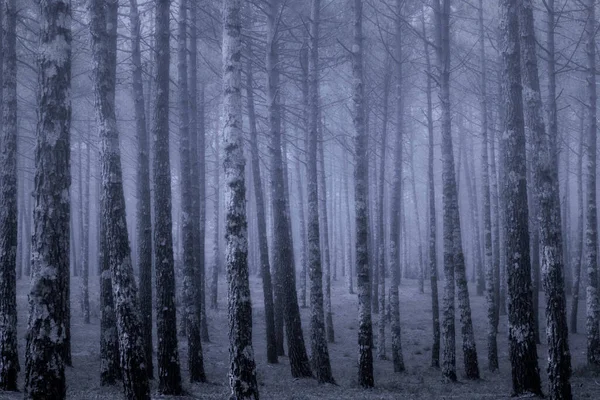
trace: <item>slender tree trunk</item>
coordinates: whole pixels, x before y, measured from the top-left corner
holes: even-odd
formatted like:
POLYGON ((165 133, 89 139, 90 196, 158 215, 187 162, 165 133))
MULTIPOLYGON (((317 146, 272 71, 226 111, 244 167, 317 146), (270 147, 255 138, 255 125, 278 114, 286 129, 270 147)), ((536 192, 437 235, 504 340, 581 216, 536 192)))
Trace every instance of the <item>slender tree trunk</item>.
MULTIPOLYGON (((318 191, 324 187, 324 170, 321 177, 318 176, 317 159, 319 135, 319 37, 320 11, 320 0, 312 0, 311 5, 309 76, 309 95, 308 132, 306 145, 307 151, 307 171, 308 223, 307 227, 308 241, 308 261, 310 281, 310 299, 311 315, 310 322, 312 360, 317 378, 320 383, 335 383, 332 375, 326 336, 326 326, 324 314, 323 275, 321 267, 320 229, 328 229, 319 224, 319 212, 325 212, 324 204, 320 201, 318 191), (321 188, 319 188, 319 178, 323 179, 321 188)), ((322 245, 328 246, 326 233, 322 245)), ((327 253, 323 259, 327 263, 327 253)), ((321 221, 325 221, 324 215, 321 221)))
POLYGON ((288 202, 288 193, 286 189, 286 171, 284 164, 281 145, 282 139, 280 105, 280 92, 279 51, 278 47, 279 33, 277 23, 281 5, 278 0, 271 0, 267 15, 267 53, 266 57, 267 77, 267 96, 271 159, 271 195, 273 218, 273 262, 276 267, 276 300, 281 302, 281 309, 285 323, 292 376, 297 377, 308 377, 312 375, 304 341, 297 297, 295 278, 295 271, 288 202))
POLYGON ((218 282, 219 270, 221 266, 221 253, 220 246, 221 242, 220 225, 220 165, 221 167, 219 151, 220 153, 220 140, 217 135, 215 138, 215 169, 213 186, 214 184, 214 228, 213 251, 213 260, 211 286, 211 307, 216 310, 218 306, 217 296, 218 292, 218 282))
POLYGON ((84 177, 83 173, 81 156, 82 150, 82 142, 80 139, 79 153, 80 151, 80 198, 81 210, 80 214, 82 222, 81 225, 82 229, 81 240, 82 241, 81 250, 82 280, 81 284, 82 308, 84 321, 85 325, 90 323, 89 283, 89 194, 90 164, 89 159, 90 155, 89 148, 90 143, 86 143, 87 161, 86 176, 84 177), (85 188, 83 191, 81 187, 83 179, 85 179, 85 188))
MULTIPOLYGON (((434 123, 433 116, 432 85, 432 69, 428 42, 424 40, 424 51, 426 59, 426 85, 427 111, 428 149, 428 206, 429 222, 428 233, 429 267, 432 302, 432 323, 433 331, 432 354, 431 366, 435 368, 439 368, 440 338, 440 320, 439 311, 438 288, 437 247, 437 224, 436 220, 434 168, 434 123)), ((424 13, 422 15, 423 34, 425 38, 426 36, 424 13)))
MULTIPOLYGON (((346 273, 348 290, 350 294, 354 294, 354 285, 353 281, 354 277, 353 258, 352 250, 354 245, 352 234, 352 227, 350 207, 349 186, 349 174, 345 169, 343 187, 344 185, 344 192, 346 215, 346 247, 345 245, 346 253, 345 261, 347 268, 346 273)), ((345 168, 349 168, 348 166, 347 151, 343 149, 343 163, 345 168)))
POLYGON ((575 258, 573 264, 574 273, 572 299, 570 317, 570 331, 577 334, 577 327, 579 299, 583 250, 584 224, 584 206, 583 183, 583 172, 584 148, 584 143, 586 139, 585 123, 585 118, 582 112, 580 123, 580 137, 578 151, 578 158, 576 171, 577 181, 577 238, 575 249, 575 258))
MULTIPOLYGON (((304 207, 304 198, 302 177, 301 156, 300 150, 296 161, 296 167, 298 175, 298 210, 301 242, 300 263, 300 291, 299 295, 301 308, 307 308, 306 296, 307 290, 307 281, 308 265, 307 261, 308 253, 308 248, 304 207)), ((299 53, 299 60, 302 73, 301 83, 302 97, 302 118, 306 135, 308 135, 309 129, 308 125, 309 105, 309 59, 308 40, 305 38, 299 53)))
POLYGON ((527 207, 526 170, 525 129, 523 115, 523 103, 521 83, 518 8, 519 0, 502 0, 500 4, 501 66, 505 115, 501 140, 502 163, 504 170, 501 181, 502 187, 504 212, 506 220, 505 243, 508 289, 509 352, 512 370, 512 389, 514 396, 529 392, 541 396, 541 385, 535 344, 531 278, 531 268, 529 254, 528 212, 527 207))
POLYGON ((200 321, 197 307, 198 291, 201 289, 197 287, 197 271, 198 257, 195 227, 199 221, 194 221, 193 216, 197 214, 194 210, 192 187, 192 157, 197 156, 191 153, 191 141, 189 104, 187 55, 188 51, 187 40, 188 29, 187 24, 187 15, 188 7, 187 0, 180 0, 179 5, 178 38, 178 52, 179 124, 181 170, 180 174, 182 219, 181 224, 183 251, 183 302, 188 344, 188 369, 191 382, 201 382, 206 380, 204 369, 202 345, 200 337, 200 321))
MULTIPOLYGON (((16 35, 17 13, 16 0, 2 1, 0 15, 1 27, 5 34, 1 38, 2 63, 0 68, 3 72, 3 94, 4 98, 0 97, 0 102, 6 104, 2 108, 2 119, 0 135, 0 141, 2 148, 0 154, 0 300, 0 390, 17 391, 17 378, 20 367, 18 357, 16 286, 16 275, 17 261, 16 252, 18 241, 18 222, 17 151, 18 137, 17 114, 17 68, 16 35)), ((67 202, 61 207, 68 219, 69 211, 67 202)), ((64 182, 55 183, 66 183, 68 188, 69 179, 67 174, 64 182)))
POLYGON ((258 133, 256 123, 254 104, 254 88, 252 64, 249 60, 247 64, 246 74, 247 80, 246 84, 247 98, 247 105, 250 134, 251 163, 252 169, 256 207, 259 248, 260 266, 260 270, 263 286, 263 298, 265 310, 266 341, 267 345, 267 361, 270 363, 278 363, 277 343, 275 331, 273 290, 270 269, 267 234, 266 216, 262 182, 260 171, 260 163, 258 143, 258 133))
POLYGON ((487 85, 487 69, 485 47, 485 25, 483 7, 483 0, 479 0, 478 10, 479 28, 479 53, 481 64, 481 80, 480 84, 481 96, 482 146, 482 168, 481 175, 483 198, 484 264, 483 268, 485 272, 485 289, 487 306, 488 328, 487 346, 488 354, 488 369, 493 372, 499 368, 497 338, 498 329, 497 306, 495 274, 493 259, 492 228, 491 203, 488 150, 489 146, 489 135, 487 85))
POLYGON ((379 270, 378 275, 378 303, 379 307, 378 330, 377 357, 381 360, 387 359, 385 347, 386 347, 385 331, 386 319, 386 287, 385 280, 386 274, 385 243, 384 209, 385 205, 384 197, 385 191, 385 170, 387 145, 387 134, 389 114, 389 100, 391 77, 392 72, 391 67, 391 61, 386 57, 383 84, 382 127, 380 157, 380 164, 378 192, 378 212, 377 216, 378 220, 376 225, 378 230, 377 263, 375 267, 379 270))
POLYGON ((94 81, 95 105, 101 143, 102 185, 102 218, 104 229, 105 250, 104 263, 109 265, 112 285, 119 345, 121 374, 126 399, 149 399, 149 386, 139 312, 136 289, 131 261, 125 214, 125 203, 120 156, 119 134, 117 129, 115 108, 116 66, 117 37, 116 29, 118 10, 118 1, 111 2, 106 8, 100 0, 92 0, 89 7, 94 65, 94 81))
POLYGON ((223 137, 225 156, 223 163, 225 173, 226 211, 226 249, 228 293, 229 335, 229 350, 230 360, 229 381, 231 392, 230 398, 240 400, 259 398, 255 364, 252 346, 252 312, 247 262, 248 246, 246 211, 245 160, 243 155, 241 77, 241 35, 240 0, 225 0, 223 4, 223 44, 222 48, 223 64, 223 114, 224 118, 223 137))
MULTIPOLYGON (((358 342, 359 346, 358 379, 359 385, 366 388, 374 386, 372 345, 373 341, 371 315, 371 297, 369 262, 368 234, 369 230, 368 203, 368 138, 365 125, 365 107, 363 57, 363 9, 362 0, 354 0, 353 15, 354 37, 352 52, 352 71, 353 81, 352 85, 353 115, 353 123, 355 131, 355 163, 354 167, 355 185, 356 233, 356 264, 358 295, 358 342)), ((398 336, 391 340, 399 339, 399 325, 398 327, 398 336)))
POLYGON ((140 45, 141 25, 137 0, 130 0, 130 14, 132 49, 131 59, 132 67, 132 86, 135 110, 137 145, 137 198, 136 219, 137 269, 139 276, 139 289, 138 296, 148 376, 152 379, 153 373, 153 365, 152 354, 153 350, 152 333, 152 230, 149 151, 149 140, 147 127, 146 108, 144 100, 143 74, 140 45))
POLYGON ((415 153, 414 146, 414 134, 411 138, 410 165, 412 178, 411 181, 413 201, 415 208, 416 223, 417 227, 418 253, 418 269, 417 273, 419 292, 424 294, 424 278, 425 280, 422 242, 421 221, 417 197, 416 180, 416 176, 414 164, 415 164, 414 153, 415 153))
POLYGON ((157 335, 158 339, 157 360, 159 379, 159 392, 166 395, 177 395, 182 392, 179 359, 177 347, 178 343, 176 328, 175 289, 171 204, 171 173, 169 155, 169 67, 170 62, 169 39, 170 0, 156 0, 156 28, 155 32, 156 48, 156 86, 157 90, 154 120, 152 131, 153 142, 154 204, 155 227, 154 232, 154 248, 157 298, 156 303, 157 335))

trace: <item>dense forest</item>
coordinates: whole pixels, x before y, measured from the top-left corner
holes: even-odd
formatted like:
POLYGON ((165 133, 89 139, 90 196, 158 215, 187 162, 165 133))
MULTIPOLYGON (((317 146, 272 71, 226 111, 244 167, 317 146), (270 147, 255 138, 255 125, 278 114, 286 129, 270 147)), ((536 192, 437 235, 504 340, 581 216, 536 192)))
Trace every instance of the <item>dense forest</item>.
POLYGON ((600 398, 600 300, 598 194, 598 0, 0 0, 0 399, 15 400, 194 398, 244 400, 273 399, 496 399, 512 397, 547 397, 553 400, 600 398))

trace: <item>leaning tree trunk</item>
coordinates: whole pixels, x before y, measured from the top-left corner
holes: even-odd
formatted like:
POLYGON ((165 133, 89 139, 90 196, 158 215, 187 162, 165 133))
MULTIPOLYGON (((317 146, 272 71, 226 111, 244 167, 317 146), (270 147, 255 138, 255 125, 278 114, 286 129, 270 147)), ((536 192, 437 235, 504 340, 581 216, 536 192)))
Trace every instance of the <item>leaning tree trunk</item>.
POLYGON ((126 221, 119 139, 115 109, 116 65, 117 40, 115 27, 117 22, 118 2, 113 2, 107 8, 100 0, 92 0, 89 7, 94 67, 93 76, 96 114, 101 144, 102 186, 101 196, 103 233, 106 252, 104 262, 109 265, 112 285, 119 345, 121 376, 123 380, 125 396, 129 399, 149 399, 149 384, 144 351, 144 341, 137 302, 136 289, 131 260, 126 221))
POLYGON ((589 364, 600 365, 600 302, 598 292, 598 242, 596 188, 597 114, 596 69, 596 40, 595 0, 587 0, 587 18, 585 26, 587 61, 587 75, 586 79, 588 91, 588 132, 586 144, 587 164, 586 184, 587 188, 587 211, 585 249, 586 258, 585 263, 588 279, 588 285, 586 291, 587 314, 586 319, 587 343, 587 360, 589 364))
POLYGON ((257 131, 254 103, 254 91, 253 70, 251 60, 247 65, 246 75, 247 79, 246 84, 248 117, 250 128, 250 144, 252 173, 256 206, 260 264, 260 270, 263 286, 263 297, 265 312, 266 340, 267 348, 267 361, 270 363, 278 363, 277 344, 275 330, 273 291, 269 259, 266 215, 262 179, 260 171, 260 163, 258 143, 258 129, 257 131))
POLYGON ((373 341, 371 315, 371 293, 369 272, 369 259, 368 236, 369 229, 368 218, 368 138, 365 126, 365 105, 363 63, 363 14, 362 0, 354 0, 353 4, 354 18, 353 16, 354 38, 352 52, 352 76, 353 123, 355 131, 355 166, 354 170, 355 182, 356 238, 356 265, 358 296, 358 342, 359 346, 358 375, 358 384, 363 387, 374 387, 373 364, 373 357, 372 353, 373 341))
MULTIPOLYGON (((70 179, 70 130, 71 110, 70 97, 71 65, 71 12, 70 1, 41 1, 39 7, 41 24, 38 60, 38 85, 37 101, 38 109, 37 138, 35 154, 34 229, 32 240, 32 270, 33 274, 29 296, 29 317, 27 337, 25 369, 25 399, 64 399, 66 395, 64 348, 66 331, 64 291, 69 274, 70 201, 69 195, 70 179)), ((3 146, 5 150, 2 160, 2 173, 11 176, 7 168, 12 165, 15 174, 16 160, 6 163, 16 155, 16 136, 3 134, 3 146)), ((5 98, 14 100, 7 102, 5 116, 9 116, 16 105, 16 81, 11 81, 11 69, 5 66, 5 98)), ((16 119, 14 115, 11 119, 4 118, 4 132, 15 128, 16 119)), ((16 22, 16 0, 11 0, 10 5, 9 20, 16 22)), ((10 61, 11 55, 9 51, 3 55, 10 61)), ((11 61, 16 69, 16 59, 11 61)), ((3 207, 11 205, 4 203, 3 207)))
POLYGON ((181 195, 181 209, 182 213, 181 230, 183 249, 183 298, 184 314, 188 344, 188 369, 191 382, 201 382, 206 380, 204 369, 202 344, 200 337, 200 321, 197 304, 200 288, 197 287, 197 274, 198 254, 195 228, 198 221, 194 221, 194 205, 192 189, 192 158, 190 140, 190 127, 187 56, 188 51, 187 40, 187 12, 188 7, 187 0, 180 0, 179 6, 178 37, 178 53, 179 120, 180 156, 181 169, 180 173, 181 195))
POLYGON ((527 206, 525 129, 523 115, 523 101, 521 83, 518 11, 518 0, 501 0, 500 5, 500 17, 502 91, 505 110, 501 139, 502 164, 504 169, 501 179, 504 212, 506 220, 505 243, 508 289, 509 354, 512 368, 512 388, 514 396, 528 392, 541 395, 541 386, 534 333, 531 275, 529 252, 528 211, 527 206))
POLYGON ((243 152, 241 78, 241 20, 240 16, 241 0, 225 0, 223 4, 223 44, 222 48, 223 68, 223 139, 225 151, 224 167, 225 175, 226 237, 226 263, 228 287, 229 347, 230 362, 229 379, 232 399, 242 400, 259 398, 254 357, 252 346, 252 312, 248 272, 248 245, 246 212, 245 161, 243 152))
POLYGON ((531 135, 534 197, 539 215, 540 255, 541 259, 542 282, 546 296, 546 335, 548 347, 548 372, 550 399, 571 399, 572 395, 570 382, 571 370, 571 357, 569 347, 566 302, 564 287, 564 262, 558 170, 556 166, 556 138, 546 134, 544 123, 537 63, 536 46, 534 28, 533 5, 532 0, 521 0, 519 11, 519 31, 521 38, 522 72, 522 83, 525 90, 524 102, 525 122, 531 135))
POLYGON ((152 335, 152 231, 150 178, 149 143, 143 82, 143 74, 140 45, 141 37, 141 23, 138 9, 137 0, 130 0, 130 14, 132 49, 131 59, 132 67, 132 85, 136 125, 137 145, 137 194, 136 223, 137 269, 139 276, 139 289, 138 296, 148 376, 153 377, 153 365, 152 354, 153 350, 152 335))
POLYGON ((157 335, 158 339, 157 358, 159 381, 159 392, 168 395, 176 395, 182 392, 179 361, 175 301, 175 283, 172 230, 171 195, 171 173, 169 155, 169 67, 170 62, 169 38, 170 0, 156 0, 156 60, 157 72, 155 81, 157 90, 152 131, 153 142, 154 210, 155 225, 154 234, 154 246, 156 285, 157 335))
POLYGON ((281 306, 285 324, 292 377, 307 377, 312 375, 304 341, 296 289, 292 239, 291 234, 288 201, 288 194, 285 183, 286 179, 281 142, 282 138, 280 106, 280 82, 279 61, 277 16, 279 15, 281 5, 278 0, 271 0, 269 8, 267 22, 267 52, 266 57, 267 79, 267 96, 271 159, 271 194, 273 222, 273 261, 276 268, 276 299, 282 302, 281 306))
MULTIPOLYGON (((17 115, 17 69, 16 36, 17 13, 16 0, 2 2, 0 14, 1 27, 6 31, 1 40, 1 51, 3 55, 3 61, 0 65, 3 71, 3 94, 5 98, 0 97, 0 102, 5 104, 2 111, 2 121, 0 125, 0 141, 2 148, 0 152, 0 299, 0 367, 0 390, 17 391, 17 377, 20 369, 18 357, 16 290, 16 273, 17 261, 16 252, 18 240, 17 171, 17 146, 18 138, 17 115)), ((68 202, 65 210, 68 217, 68 202)), ((63 173, 69 173, 67 168, 63 173)))
MULTIPOLYGON (((325 208, 323 204, 319 204, 319 193, 317 159, 319 135, 319 47, 320 0, 312 0, 311 5, 309 81, 309 95, 308 128, 306 144, 307 152, 307 191, 308 213, 307 217, 308 253, 308 262, 310 281, 310 305, 311 309, 310 328, 312 359, 317 378, 320 383, 335 383, 331 369, 327 342, 325 334, 326 326, 324 317, 323 272, 321 266, 320 228, 326 229, 326 226, 320 227, 319 222, 319 212, 323 212, 325 208)), ((324 247, 329 245, 323 240, 324 247)), ((325 254, 325 264, 328 261, 325 254)))

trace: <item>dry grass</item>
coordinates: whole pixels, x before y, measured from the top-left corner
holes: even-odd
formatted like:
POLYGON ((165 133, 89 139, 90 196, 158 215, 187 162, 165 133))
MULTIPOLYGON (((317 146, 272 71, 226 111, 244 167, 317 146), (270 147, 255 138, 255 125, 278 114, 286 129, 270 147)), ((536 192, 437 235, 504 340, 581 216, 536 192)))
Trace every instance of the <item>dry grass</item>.
MULTIPOLYGON (((253 277, 251 281, 254 304, 254 340, 261 399, 447 399, 501 399, 510 397, 510 368, 507 351, 506 317, 502 317, 499 338, 500 371, 492 374, 486 370, 486 308, 484 298, 472 294, 471 298, 482 379, 474 382, 462 379, 458 384, 442 384, 440 371, 429 367, 431 355, 431 317, 430 294, 419 294, 415 282, 405 280, 401 287, 402 338, 403 352, 407 369, 405 373, 395 374, 390 361, 375 360, 376 389, 366 390, 357 387, 357 321, 356 296, 347 294, 343 281, 333 282, 332 298, 336 342, 329 345, 333 372, 338 385, 318 385, 314 379, 292 379, 287 358, 281 358, 278 365, 267 365, 265 351, 261 280, 253 277)), ((90 325, 83 325, 78 303, 78 279, 73 277, 72 336, 73 368, 67 368, 68 395, 69 399, 117 399, 121 397, 121 387, 99 387, 99 322, 96 316, 90 325)), ((220 284, 220 310, 209 310, 211 342, 204 344, 205 363, 209 384, 185 384, 188 398, 203 399, 224 399, 228 397, 227 376, 228 352, 226 299, 224 295, 225 286, 220 284)), ((575 399, 600 399, 600 373, 585 368, 585 334, 575 334, 570 337, 574 370, 573 387, 575 399)), ((26 327, 28 282, 20 281, 18 291, 20 345, 23 352, 25 342, 24 337, 26 327)), ((180 338, 180 352, 183 374, 186 379, 186 340, 180 338)), ((546 345, 539 345, 538 350, 544 381, 545 373, 546 345)), ((457 335, 457 363, 459 374, 462 369, 461 340, 457 335)), ((304 334, 309 332, 308 309, 302 309, 304 334)), ((23 395, 0 392, 0 399, 20 399, 23 395)), ((92 286, 91 297, 97 299, 98 289, 92 286)), ((21 354, 22 364, 25 357, 21 354)))

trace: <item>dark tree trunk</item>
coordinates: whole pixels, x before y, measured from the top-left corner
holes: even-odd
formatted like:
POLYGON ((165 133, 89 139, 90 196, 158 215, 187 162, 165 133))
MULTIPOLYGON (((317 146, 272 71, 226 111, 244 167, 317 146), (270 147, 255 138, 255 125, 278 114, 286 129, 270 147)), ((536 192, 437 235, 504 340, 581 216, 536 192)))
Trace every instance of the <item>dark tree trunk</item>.
POLYGON ((501 179, 503 198, 503 207, 506 220, 505 243, 508 289, 509 354, 512 368, 512 389, 514 396, 530 392, 541 396, 541 386, 534 333, 531 275, 529 252, 528 209, 522 205, 527 205, 525 130, 523 115, 523 103, 521 81, 518 12, 519 0, 500 0, 500 16, 502 91, 505 110, 501 139, 502 164, 504 169, 501 179))
POLYGON ((354 0, 353 15, 354 38, 352 52, 352 69, 353 83, 352 90, 353 112, 353 123, 355 131, 355 163, 354 167, 355 185, 356 237, 356 265, 358 296, 358 343, 359 347, 358 374, 358 382, 361 387, 374 387, 372 346, 373 348, 373 340, 371 316, 371 297, 369 262, 368 234, 369 230, 368 215, 368 137, 365 126, 365 106, 363 60, 363 9, 362 0, 354 0))
POLYGON ((119 346, 121 376, 123 380, 124 391, 126 399, 149 399, 149 386, 144 349, 144 344, 137 300, 137 291, 134 278, 127 232, 119 139, 115 109, 116 67, 117 63, 117 35, 118 1, 111 2, 105 7, 104 2, 93 0, 89 4, 90 26, 94 66, 93 76, 96 114, 101 144, 102 186, 101 196, 104 249, 104 264, 108 264, 111 278, 119 346))
POLYGON ((143 74, 140 45, 141 25, 137 2, 137 0, 130 0, 130 15, 132 50, 131 58, 132 76, 132 85, 136 125, 137 145, 137 197, 136 220, 137 269, 139 276, 139 289, 138 296, 148 376, 153 378, 153 370, 152 313, 152 231, 150 178, 149 143, 143 82, 143 74))
MULTIPOLYGON (((68 298, 65 294, 69 273, 70 198, 69 194, 70 180, 70 130, 71 108, 70 102, 71 60, 71 12, 70 1, 39 2, 41 27, 39 39, 40 49, 38 56, 38 84, 37 103, 38 107, 37 136, 35 155, 35 190, 34 231, 32 239, 32 266, 33 274, 29 296, 29 318, 26 350, 24 399, 64 399, 66 395, 65 371, 66 305, 68 298), (64 46, 56 47, 57 41, 64 46)), ((10 164, 5 163, 16 156, 16 136, 6 135, 16 124, 16 81, 11 80, 11 69, 16 68, 16 58, 11 60, 11 52, 5 50, 4 56, 13 64, 13 68, 4 67, 5 84, 4 97, 14 100, 7 102, 4 121, 3 148, 12 150, 3 154, 3 174, 10 173, 9 164, 16 168, 16 157, 10 164)), ((11 0, 9 13, 5 8, 5 16, 16 24, 16 1, 11 0)), ((4 37, 4 42, 17 39, 4 37)), ((4 203, 2 207, 11 205, 4 203)))
POLYGON ((276 299, 280 304, 285 324, 292 377, 308 377, 312 375, 303 337, 295 280, 295 271, 288 202, 288 193, 286 189, 286 170, 284 166, 282 151, 282 138, 280 104, 280 72, 278 43, 279 35, 277 20, 281 6, 279 0, 271 0, 267 15, 267 52, 266 57, 267 79, 267 96, 271 159, 271 193, 273 224, 273 260, 276 272, 276 299))
MULTIPOLYGON (((17 117, 17 71, 16 36, 17 13, 16 0, 2 1, 0 15, 1 27, 4 33, 0 42, 3 55, 0 70, 3 70, 3 94, 4 98, 0 97, 0 103, 4 103, 4 107, 0 106, 2 113, 0 129, 0 239, 0 390, 17 391, 17 377, 20 369, 18 357, 16 290, 16 274, 17 260, 16 253, 18 238, 17 151, 18 136, 17 117)), ((68 218, 68 203, 61 208, 68 218)), ((64 182, 55 182, 59 184, 66 183, 68 188, 69 179, 67 174, 64 182)), ((63 173, 69 173, 67 168, 63 173)))
POLYGON ((152 132, 153 142, 154 206, 155 227, 154 232, 154 249, 156 278, 156 311, 158 344, 157 349, 157 360, 159 379, 159 392, 166 395, 177 395, 182 392, 176 326, 174 259, 173 252, 172 222, 171 173, 169 155, 169 69, 170 60, 169 39, 170 0, 156 0, 156 28, 155 32, 157 73, 155 82, 157 91, 152 132))
POLYGON ((225 173, 226 209, 226 263, 228 287, 229 347, 230 362, 229 381, 231 392, 231 399, 242 400, 259 398, 254 357, 252 346, 252 313, 247 263, 248 249, 247 224, 246 213, 245 160, 243 155, 241 77, 241 35, 240 0, 225 0, 223 4, 223 106, 223 139, 225 151, 225 158, 223 164, 225 173))
POLYGON ((182 213, 181 230, 183 249, 183 300, 184 314, 188 344, 188 369, 191 382, 202 382, 206 380, 204 369, 202 345, 200 337, 200 320, 197 307, 198 293, 201 289, 197 287, 197 275, 198 253, 196 248, 199 243, 196 239, 195 225, 199 222, 192 217, 195 215, 192 188, 192 157, 197 156, 191 154, 190 125, 187 55, 188 51, 187 40, 187 15, 188 7, 187 0, 180 0, 179 6, 178 37, 178 49, 179 125, 181 170, 180 174, 181 194, 181 209, 182 213))
POLYGON ((246 74, 247 80, 246 84, 248 117, 250 128, 250 141, 252 173, 256 206, 259 248, 260 266, 260 270, 263 286, 263 298, 265 310, 266 341, 267 343, 267 361, 270 363, 278 363, 277 344, 275 330, 273 289, 272 284, 269 259, 265 205, 260 167, 260 163, 258 143, 258 133, 256 123, 254 104, 254 95, 253 70, 250 60, 247 65, 246 74))

